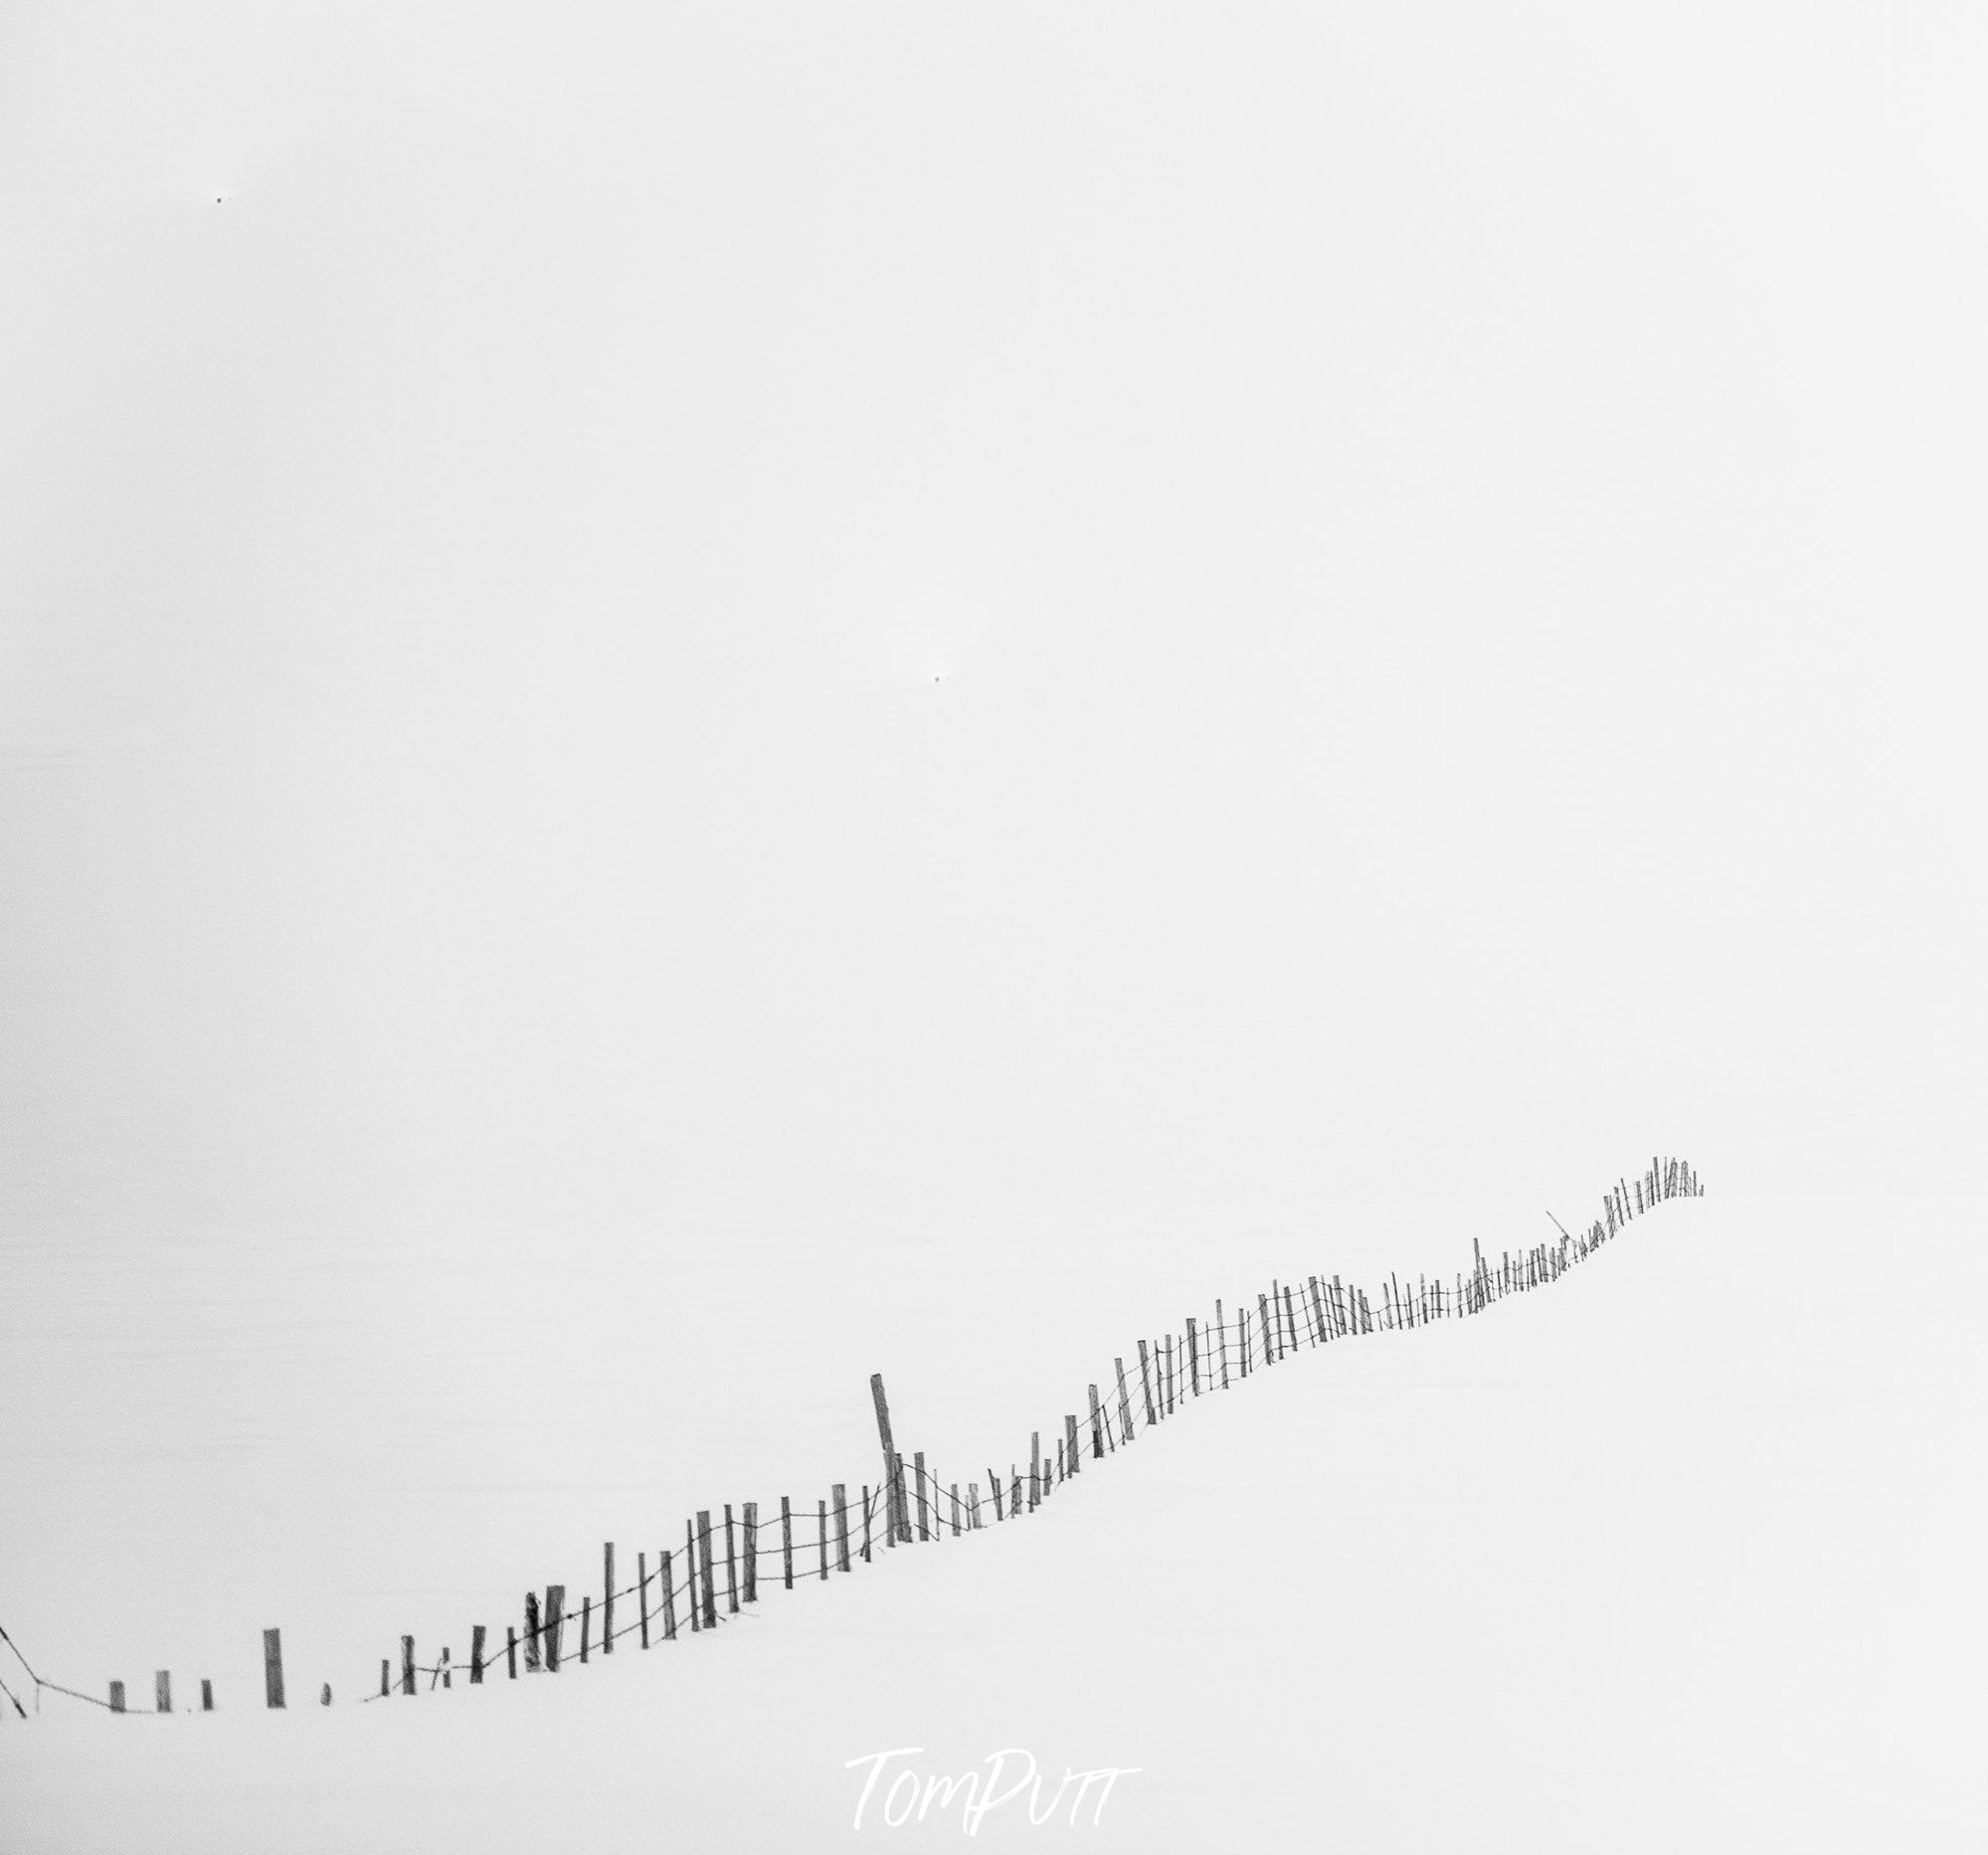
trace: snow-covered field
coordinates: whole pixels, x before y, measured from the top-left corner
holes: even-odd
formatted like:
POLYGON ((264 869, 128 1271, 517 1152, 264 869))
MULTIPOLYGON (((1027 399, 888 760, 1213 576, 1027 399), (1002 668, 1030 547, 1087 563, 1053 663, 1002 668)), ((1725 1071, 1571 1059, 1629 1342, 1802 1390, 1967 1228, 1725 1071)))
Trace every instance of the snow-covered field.
MULTIPOLYGON (((529 1678, 354 1706, 377 1645, 329 1639, 329 1625, 288 1638, 291 1708, 278 1716, 256 1705, 254 1652, 224 1656, 220 1712, 120 1719, 52 1697, 4 1742, 9 1850, 812 1849, 857 1836, 944 1846, 966 1831, 965 1790, 895 1828, 898 1772, 961 1776, 1006 1749, 1002 1793, 1031 1755, 1048 1778, 979 1816, 979 1839, 1016 1847, 1042 1836, 1156 1851, 1332 1844, 1361 1849, 1978 1849, 1988 1828, 1975 1777, 1988 1712, 1975 1674, 1988 1651, 1988 1609, 1975 1572, 1988 1550, 1978 1419, 1988 1388, 1976 1333, 1986 1278, 1978 1246, 1923 1241, 1984 1225, 1978 1204, 1711 1198, 1666 1204, 1559 1282, 1470 1319, 1324 1349, 1211 1394, 1087 1472, 1020 1524, 893 1553, 823 1587, 812 1579, 710 1634, 529 1678), (1075 1813, 1064 1771, 1123 1770, 1075 1813), (866 1758, 893 1751, 857 1829, 866 1758)), ((411 1566, 499 1555, 452 1504, 401 1512, 397 1552, 411 1566)), ((964 1481, 970 1430, 961 1411, 919 1422, 916 1369, 898 1371, 895 1418, 964 1481)), ((1070 1400, 1019 1400, 1026 1373, 990 1375, 979 1411, 1020 1447, 1070 1400)), ((465 1654, 467 1618, 454 1593, 401 1593, 394 1613, 465 1654)), ((553 1500, 575 1552, 539 1577, 591 1582, 572 1488, 553 1500)), ((1062 1364, 1075 1391, 1132 1337, 1102 1328, 1062 1364)), ((656 1506, 620 1532, 624 1552, 669 1541, 681 1511, 656 1506)), ((940 1297, 923 1313, 984 1344, 973 1304, 940 1297)), ((219 1592, 206 1598, 242 1648, 263 1619, 219 1592)), ((862 1370, 900 1357, 851 1349, 840 1374, 859 1404, 862 1370)), ((75 1653, 76 1630, 47 1616, 43 1661, 75 1653)), ((121 1668, 142 1699, 153 1659, 128 1638, 121 1668)), ((862 1478, 861 1412, 833 1476, 862 1478)), ((528 1489, 491 1490, 499 1514, 528 1489)))

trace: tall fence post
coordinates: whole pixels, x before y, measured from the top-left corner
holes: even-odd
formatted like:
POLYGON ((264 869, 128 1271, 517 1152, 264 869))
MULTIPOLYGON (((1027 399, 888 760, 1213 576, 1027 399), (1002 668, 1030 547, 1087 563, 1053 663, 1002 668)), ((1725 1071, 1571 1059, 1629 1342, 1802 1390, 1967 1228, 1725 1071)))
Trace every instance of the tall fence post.
POLYGON ((270 1709, 283 1709, 285 1705, 280 1636, 279 1628, 267 1628, 264 1632, 264 1652, 266 1691, 266 1706, 270 1709))
POLYGON ((908 1543, 910 1539, 909 1517, 905 1507, 901 1468, 893 1440, 885 1391, 881 1376, 879 1372, 870 1378, 884 1466, 884 1486, 889 1492, 886 1531, 887 1542, 893 1546, 901 1540, 908 1543))

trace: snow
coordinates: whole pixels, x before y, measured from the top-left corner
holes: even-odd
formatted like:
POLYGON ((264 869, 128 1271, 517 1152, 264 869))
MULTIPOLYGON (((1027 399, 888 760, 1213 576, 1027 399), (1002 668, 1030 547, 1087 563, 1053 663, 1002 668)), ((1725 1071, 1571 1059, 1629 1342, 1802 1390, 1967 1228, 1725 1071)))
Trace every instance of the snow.
MULTIPOLYGON (((984 1771, 991 1754, 1022 1748, 1050 1773, 1035 1808, 1045 1818, 1064 1768, 1128 1773, 1032 1826, 1020 1796, 988 1810, 974 1838, 994 1847, 1077 1834, 1093 1847, 1153 1850, 1337 1843, 1368 1850, 1978 1847, 1985 1822, 1972 1769, 1988 1719, 1970 1672, 1988 1649, 1988 1615, 1971 1570, 1985 1541, 1979 1452, 1972 1447, 1984 1372, 1969 1338, 1982 1273, 1935 1267, 1900 1234, 1981 1227, 1979 1205, 1710 1198, 1661 1206, 1557 1283, 1499 1303, 1480 1317, 1301 1351, 1087 1467, 1033 1515, 955 1542, 900 1548, 851 1575, 778 1590, 717 1632, 476 1688, 357 1706, 340 1657, 337 1700, 309 1704, 330 1658, 291 1651, 290 1706, 282 1715, 252 1706, 245 1680, 214 1714, 120 1719, 53 1697, 4 1739, 7 1848, 119 1851, 814 1848, 854 1835, 949 1846, 969 1819, 935 1797, 924 1820, 890 1827, 882 1800, 900 1768, 926 1776, 984 1771), (909 1747, 884 1772, 859 1832, 860 1760, 909 1747)), ((1467 1245, 1396 1261, 1467 1262, 1467 1245)), ((1005 1386, 983 1389, 989 1409, 1014 1409, 1005 1386)), ((986 1478, 935 1452, 945 1478, 986 1478)), ((673 1516, 658 1514, 649 1536, 667 1541, 673 1516)))

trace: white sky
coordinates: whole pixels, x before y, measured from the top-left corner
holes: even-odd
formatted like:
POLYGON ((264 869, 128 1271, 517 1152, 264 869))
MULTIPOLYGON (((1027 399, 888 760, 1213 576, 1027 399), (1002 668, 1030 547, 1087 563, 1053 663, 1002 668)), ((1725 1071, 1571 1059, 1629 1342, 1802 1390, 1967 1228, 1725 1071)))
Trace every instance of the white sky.
POLYGON ((1957 1190, 1980 1165, 1983 894, 1978 808, 1988 406, 1983 20, 1958 7, 1429 7, 1331 8, 9 7, 0 56, 0 1212, 38 1237, 758 1210, 778 1217, 1332 1202, 1430 1191, 1586 1192, 1652 1150, 1687 1152, 1723 1186, 1957 1190))

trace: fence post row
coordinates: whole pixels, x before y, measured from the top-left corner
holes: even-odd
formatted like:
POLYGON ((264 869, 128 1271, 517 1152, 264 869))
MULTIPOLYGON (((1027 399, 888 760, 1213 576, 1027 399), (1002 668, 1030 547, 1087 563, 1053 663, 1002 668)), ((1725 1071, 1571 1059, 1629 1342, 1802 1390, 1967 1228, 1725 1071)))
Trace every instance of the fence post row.
MULTIPOLYGON (((1495 1269, 1475 1236, 1469 1277, 1415 1276, 1405 1288, 1394 1270, 1379 1284, 1381 1330, 1395 1331, 1482 1312, 1498 1299, 1550 1284, 1661 1200, 1703 1196, 1703 1183, 1686 1161, 1655 1156, 1637 1180, 1619 1179, 1601 1201, 1601 1214, 1576 1233, 1553 1219, 1560 1237, 1502 1252, 1495 1269)), ((1258 1342, 1252 1345, 1249 1311, 1237 1309, 1238 1371, 1245 1380, 1257 1364, 1277 1364, 1300 1347, 1299 1307, 1311 1347, 1375 1331, 1373 1304, 1365 1291, 1313 1273, 1298 1287, 1275 1280, 1256 1299, 1258 1342)), ((942 1484, 918 1450, 913 1456, 918 1542, 959 1535, 983 1528, 979 1482, 942 1484)), ((882 1375, 870 1375, 885 1475, 876 1495, 889 1545, 914 1539, 904 1459, 895 1448, 882 1375)), ((685 1526, 685 1587, 692 1631, 717 1627, 712 1512, 701 1509, 685 1526)), ((526 1591, 522 1642, 526 1673, 560 1668, 565 1586, 526 1591)), ((1158 1342, 1137 1341, 1141 1389, 1148 1428, 1184 1407, 1175 1377, 1175 1341, 1171 1331, 1158 1342)), ((743 1504, 743 1594, 732 1504, 723 1509, 728 1614, 758 1600, 759 1504, 743 1504)), ((1067 1412, 1052 1465, 1044 1457, 1040 1430, 1030 1431, 1027 1510, 1033 1512, 1060 1482, 1081 1471, 1080 1413, 1067 1412)), ((1230 1385, 1226 1315, 1215 1301, 1216 1358, 1206 1359, 1207 1324, 1193 1315, 1183 1321, 1187 1397, 1230 1385)), ((1094 1461, 1137 1434, 1124 1358, 1115 1358, 1116 1423, 1096 1382, 1087 1387, 1090 1455, 1094 1461)), ((266 1706, 285 1708, 280 1630, 263 1631, 266 1706)), ((1022 1476, 1012 1463, 1004 1500, 1002 1475, 990 1468, 989 1487, 995 1522, 1021 1516, 1022 1476)), ((603 1543, 602 1654, 615 1645, 616 1545, 603 1543)), ((673 1554, 663 1550, 657 1568, 663 1640, 677 1637, 673 1554)), ((852 1570, 846 1484, 832 1489, 837 1568, 852 1570)), ((639 1645, 650 1647, 649 1574, 645 1552, 636 1554, 639 1645)), ((795 1587, 792 1497, 781 1497, 782 1583, 795 1587)), ((482 1686, 488 1666, 486 1625, 472 1624, 468 1682, 482 1686)), ((400 1688, 404 1696, 417 1693, 414 1637, 401 1636, 400 1688)), ((828 1578, 828 1501, 817 1501, 818 1577, 828 1578)), ((592 1594, 582 1593, 580 1661, 588 1662, 592 1640, 592 1594)), ((173 1711, 170 1671, 155 1671, 155 1712, 173 1711)), ((518 1677, 519 1629, 506 1624, 505 1659, 509 1679, 518 1677)), ((862 1486, 862 1559, 871 1558, 871 1490, 862 1486)), ((452 1687, 451 1651, 443 1647, 430 1686, 452 1687)), ((109 1683, 109 1710, 126 1712, 125 1683, 109 1683)), ((382 1658, 380 1696, 393 1691, 391 1658, 382 1658)), ((212 1680, 201 1679, 201 1710, 213 1711, 212 1680)))

